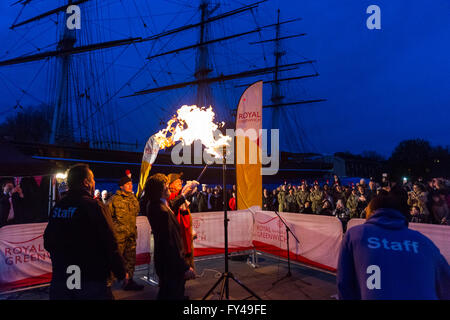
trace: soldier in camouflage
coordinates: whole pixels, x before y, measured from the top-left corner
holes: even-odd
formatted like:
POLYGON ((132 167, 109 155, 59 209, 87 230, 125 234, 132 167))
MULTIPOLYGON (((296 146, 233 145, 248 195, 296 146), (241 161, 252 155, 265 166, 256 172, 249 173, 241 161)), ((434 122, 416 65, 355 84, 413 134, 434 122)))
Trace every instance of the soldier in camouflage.
POLYGON ((347 198, 346 206, 350 211, 350 219, 355 218, 359 218, 358 205, 358 201, 359 197, 358 192, 356 189, 353 189, 348 199, 347 198))
POLYGON ((294 193, 294 189, 289 189, 289 193, 287 195, 285 200, 286 202, 286 210, 287 212, 291 212, 293 213, 298 211, 296 197, 294 193))
POLYGON ((299 191, 297 192, 296 197, 297 205, 299 209, 299 213, 300 212, 304 211, 305 203, 310 200, 310 196, 305 184, 302 184, 299 191))
MULTIPOLYGON (((139 202, 133 192, 132 179, 126 176, 120 179, 119 184, 120 190, 117 190, 116 194, 110 199, 108 206, 114 225, 115 232, 118 243, 119 251, 122 255, 125 261, 126 268, 130 279, 125 284, 123 288, 125 290, 142 290, 143 286, 136 283, 133 279, 133 275, 136 262, 136 240, 137 236, 136 217, 140 211, 139 202)), ((112 283, 113 279, 111 279, 110 284, 112 283)))
POLYGON ((284 185, 282 185, 281 189, 278 194, 278 212, 282 212, 286 211, 286 186, 284 185))

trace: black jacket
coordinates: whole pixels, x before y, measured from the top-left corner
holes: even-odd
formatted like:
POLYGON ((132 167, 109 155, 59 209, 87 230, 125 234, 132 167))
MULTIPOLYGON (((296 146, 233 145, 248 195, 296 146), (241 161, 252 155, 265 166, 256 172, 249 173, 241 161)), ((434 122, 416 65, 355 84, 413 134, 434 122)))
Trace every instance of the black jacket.
MULTIPOLYGON (((22 223, 23 213, 23 200, 18 193, 13 193, 11 197, 12 197, 13 208, 14 212, 14 219, 7 224, 16 224, 22 223)), ((10 209, 9 195, 6 195, 2 192, 0 196, 0 227, 6 225, 10 209)))
MULTIPOLYGON (((160 279, 175 278, 183 278, 185 272, 190 268, 185 261, 184 256, 183 246, 180 233, 180 226, 172 210, 165 204, 161 200, 147 202, 146 213, 150 223, 154 237, 154 244, 155 248, 154 255, 155 270, 160 279)), ((184 196, 180 195, 169 202, 169 206, 177 210, 185 201, 184 196)))
POLYGON ((263 206, 262 210, 267 211, 272 211, 272 200, 273 202, 271 195, 269 195, 266 197, 265 198, 263 194, 263 206))
POLYGON ((124 278, 126 272, 121 254, 119 252, 110 214, 106 207, 99 201, 94 199, 86 189, 68 192, 56 205, 51 212, 48 224, 44 234, 44 247, 50 253, 52 262, 52 277, 51 290, 57 293, 55 298, 103 298, 101 297, 92 297, 91 293, 102 288, 106 288, 107 279, 112 271, 119 280, 124 278), (66 283, 68 277, 67 268, 71 265, 76 265, 80 267, 81 273, 81 290, 68 290, 66 283))
POLYGON ((208 193, 201 191, 200 191, 197 196, 198 202, 198 211, 200 212, 204 212, 208 211, 208 193))
POLYGON ((213 194, 212 195, 210 201, 211 201, 212 211, 222 211, 223 209, 223 199, 222 195, 218 194, 217 195, 213 194))

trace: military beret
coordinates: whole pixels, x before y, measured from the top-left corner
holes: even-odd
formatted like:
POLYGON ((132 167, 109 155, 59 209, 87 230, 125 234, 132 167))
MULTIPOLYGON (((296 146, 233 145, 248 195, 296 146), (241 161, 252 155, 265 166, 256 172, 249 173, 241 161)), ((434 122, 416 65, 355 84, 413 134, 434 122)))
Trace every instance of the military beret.
POLYGON ((124 185, 125 184, 129 182, 132 182, 132 179, 127 176, 123 177, 119 180, 119 187, 124 185))

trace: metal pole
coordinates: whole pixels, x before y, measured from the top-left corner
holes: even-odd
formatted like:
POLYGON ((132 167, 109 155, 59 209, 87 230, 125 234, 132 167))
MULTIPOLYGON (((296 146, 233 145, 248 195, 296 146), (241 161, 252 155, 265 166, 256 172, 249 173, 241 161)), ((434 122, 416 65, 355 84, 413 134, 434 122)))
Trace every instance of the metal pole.
POLYGON ((290 255, 289 240, 289 230, 286 226, 287 243, 287 247, 288 267, 288 276, 291 276, 290 259, 290 255))
POLYGON ((207 163, 196 180, 198 183, 205 172, 208 166, 208 165, 207 163))
MULTIPOLYGON (((226 180, 226 149, 224 145, 223 150, 223 199, 224 217, 224 221, 225 253, 225 274, 228 275, 229 268, 228 261, 228 226, 227 207, 227 203, 226 180)), ((225 280, 225 285, 226 299, 229 300, 229 287, 228 278, 226 275, 225 280)))

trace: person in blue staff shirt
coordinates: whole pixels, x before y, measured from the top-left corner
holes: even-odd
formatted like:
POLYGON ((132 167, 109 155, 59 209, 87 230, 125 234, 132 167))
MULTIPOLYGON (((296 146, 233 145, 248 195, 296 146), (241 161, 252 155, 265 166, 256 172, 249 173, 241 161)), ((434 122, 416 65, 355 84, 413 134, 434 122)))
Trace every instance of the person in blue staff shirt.
POLYGON ((346 233, 342 244, 338 262, 337 283, 339 299, 346 300, 423 300, 450 299, 450 268, 448 263, 434 243, 424 235, 408 228, 407 207, 407 195, 399 189, 377 195, 369 204, 365 223, 351 228, 346 233))

